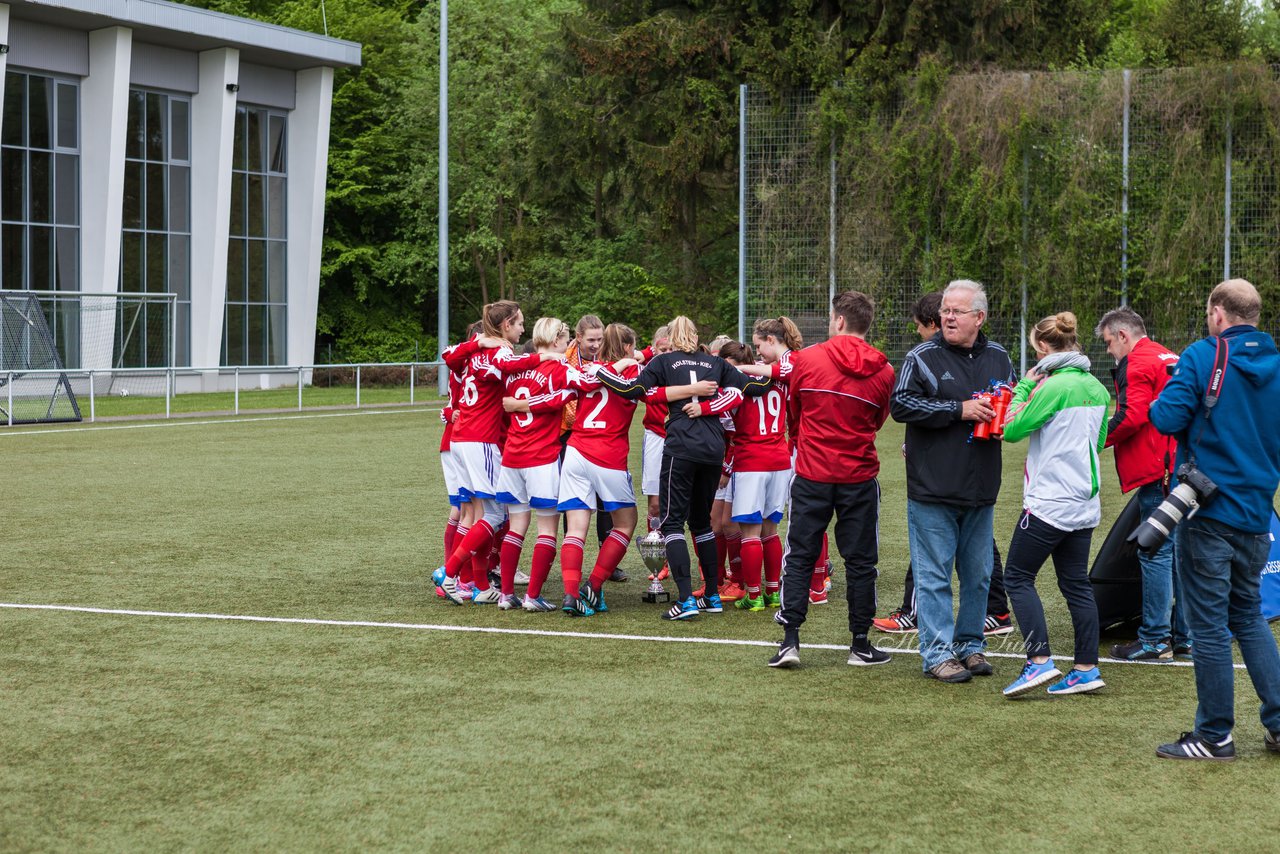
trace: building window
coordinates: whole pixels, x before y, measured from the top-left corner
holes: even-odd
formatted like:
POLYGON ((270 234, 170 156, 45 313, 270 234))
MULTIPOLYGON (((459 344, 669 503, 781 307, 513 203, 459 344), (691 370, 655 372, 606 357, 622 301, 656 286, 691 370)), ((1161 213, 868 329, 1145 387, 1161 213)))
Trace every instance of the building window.
POLYGON ((116 319, 116 352, 124 367, 148 367, 190 363, 190 249, 191 239, 190 98, 133 88, 129 92, 119 291, 123 293, 155 294, 175 293, 176 306, 164 301, 121 300, 116 319), (168 353, 172 338, 175 353, 168 353))
POLYGON ((221 362, 225 365, 279 365, 287 363, 286 328, 287 313, 286 248, 287 115, 281 111, 242 105, 237 110, 235 122, 224 334, 221 362))
MULTIPOLYGON (((70 80, 11 70, 6 71, 0 150, 0 288, 13 289, 77 291, 80 286, 80 217, 79 180, 80 156, 78 82, 70 80)), ((49 308, 51 329, 66 366, 79 366, 78 311, 69 300, 66 310, 49 308)))

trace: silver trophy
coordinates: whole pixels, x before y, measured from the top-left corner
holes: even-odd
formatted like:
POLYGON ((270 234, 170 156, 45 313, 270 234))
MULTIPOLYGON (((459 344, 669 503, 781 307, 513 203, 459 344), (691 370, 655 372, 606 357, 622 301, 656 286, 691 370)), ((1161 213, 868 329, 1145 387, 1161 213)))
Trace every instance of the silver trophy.
POLYGON ((643 601, 650 603, 666 602, 670 600, 670 593, 666 591, 658 576, 666 560, 665 545, 659 531, 653 531, 642 538, 638 538, 634 542, 649 573, 652 580, 643 595, 643 601))

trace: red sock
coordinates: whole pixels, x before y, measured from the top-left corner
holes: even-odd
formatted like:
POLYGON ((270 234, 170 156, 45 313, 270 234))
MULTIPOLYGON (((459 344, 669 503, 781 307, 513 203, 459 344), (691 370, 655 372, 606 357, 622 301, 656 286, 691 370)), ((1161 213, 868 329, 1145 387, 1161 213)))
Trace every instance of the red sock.
POLYGON ((445 561, 446 569, 449 559, 465 539, 471 529, 469 527, 459 522, 452 538, 452 543, 445 549, 445 561))
POLYGON ((503 538, 501 548, 500 570, 501 578, 501 593, 509 595, 514 594, 514 580, 517 567, 523 545, 524 535, 509 531, 503 538))
POLYGON ((450 518, 447 523, 444 536, 444 553, 446 557, 453 552, 455 544, 455 537, 459 530, 459 524, 458 520, 454 518, 450 518))
POLYGON ((726 537, 722 534, 716 531, 715 536, 715 540, 717 555, 717 582, 718 586, 723 583, 728 555, 726 537))
POLYGON ((741 576, 748 595, 752 598, 759 598, 761 591, 761 580, 763 561, 763 548, 760 537, 745 536, 741 538, 741 576))
POLYGON ((829 558, 829 546, 828 535, 824 531, 820 554, 815 563, 814 570, 811 580, 811 592, 820 593, 825 590, 825 580, 827 573, 827 566, 829 558))
POLYGON ((615 529, 606 538, 599 551, 597 559, 589 578, 589 584, 593 590, 600 590, 603 584, 617 567, 625 554, 631 538, 615 529))
POLYGON ((577 537, 566 536, 561 547, 561 567, 563 584, 566 595, 577 597, 581 581, 584 546, 584 541, 577 537))
POLYGON ((526 594, 537 599, 541 594, 542 587, 547 578, 556 554, 556 538, 552 535, 538 535, 533 552, 530 573, 530 580, 526 594))
POLYGON ((727 574, 729 581, 739 581, 741 577, 741 559, 740 555, 743 538, 741 533, 732 533, 725 536, 728 560, 727 574))
POLYGON ((487 558, 492 542, 493 530, 489 523, 481 519, 467 532, 446 562, 446 574, 450 577, 457 578, 460 570, 464 563, 470 563, 477 553, 482 554, 487 558))
POLYGON ((780 580, 783 551, 782 544, 778 535, 774 534, 762 539, 762 545, 764 566, 765 592, 776 593, 780 588, 780 580))
POLYGON ((463 584, 473 585, 474 581, 474 574, 472 570, 472 565, 470 560, 463 563, 458 575, 458 581, 463 584))

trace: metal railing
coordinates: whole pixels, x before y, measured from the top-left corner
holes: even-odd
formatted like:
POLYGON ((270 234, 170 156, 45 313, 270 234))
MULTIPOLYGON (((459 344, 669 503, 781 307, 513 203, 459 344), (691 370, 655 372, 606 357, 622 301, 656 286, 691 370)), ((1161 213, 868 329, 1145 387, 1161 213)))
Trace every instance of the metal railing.
MULTIPOLYGON (((425 362, 373 363, 349 363, 281 366, 244 366, 90 369, 38 370, 2 370, 0 376, 4 380, 6 426, 15 424, 14 405, 26 399, 37 400, 48 395, 23 394, 20 387, 23 380, 48 381, 66 377, 79 398, 88 400, 87 421, 97 421, 98 398, 112 396, 111 388, 120 384, 119 396, 136 395, 153 398, 164 397, 164 418, 173 418, 173 402, 181 394, 233 393, 233 415, 241 414, 241 393, 297 388, 296 411, 304 411, 304 389, 318 388, 313 382, 316 372, 337 370, 353 371, 354 409, 368 405, 362 401, 364 371, 370 368, 404 368, 407 372, 408 407, 419 403, 418 369, 442 369, 442 361, 425 362), (193 384, 206 384, 211 376, 218 377, 217 388, 202 388, 180 393, 181 379, 190 378, 193 384), (246 379, 254 375, 293 379, 277 384, 261 385, 261 380, 246 386, 246 379), (108 381, 106 393, 97 390, 103 381, 108 381), (222 379, 229 379, 229 388, 220 388, 222 379)), ((434 389, 434 382, 427 382, 427 397, 432 403, 440 400, 434 389)), ((341 404, 324 404, 341 408, 341 404)))

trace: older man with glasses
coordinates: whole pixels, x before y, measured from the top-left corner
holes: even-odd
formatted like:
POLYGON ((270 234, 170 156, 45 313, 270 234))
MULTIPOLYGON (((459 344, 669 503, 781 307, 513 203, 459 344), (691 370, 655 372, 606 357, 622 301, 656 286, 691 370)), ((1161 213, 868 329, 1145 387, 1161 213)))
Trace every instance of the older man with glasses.
POLYGON ((1007 351, 981 333, 987 314, 987 297, 980 283, 968 280, 952 281, 943 292, 940 333, 907 353, 891 398, 891 417, 907 425, 905 449, 908 493, 908 533, 915 578, 919 641, 925 675, 950 683, 967 682, 975 675, 990 675, 994 670, 985 657, 984 622, 992 567, 993 511, 1001 483, 1001 442, 971 440, 973 424, 992 421, 996 413, 988 402, 973 397, 996 381, 1012 383, 1015 375, 1007 351), (959 580, 959 610, 952 616, 952 565, 959 580))

